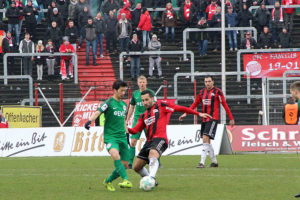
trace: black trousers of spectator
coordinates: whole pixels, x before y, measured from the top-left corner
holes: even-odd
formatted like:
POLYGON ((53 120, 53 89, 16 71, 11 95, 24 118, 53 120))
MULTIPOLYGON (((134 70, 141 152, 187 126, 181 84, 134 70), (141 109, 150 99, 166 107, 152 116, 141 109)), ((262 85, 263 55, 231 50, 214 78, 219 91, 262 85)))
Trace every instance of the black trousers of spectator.
POLYGON ((24 75, 28 75, 32 76, 32 57, 24 57, 23 60, 24 71, 24 75))
POLYGON ((221 37, 220 32, 211 32, 212 39, 213 43, 214 49, 218 49, 219 47, 219 42, 221 37))
POLYGON ((7 71, 8 69, 8 75, 14 75, 14 67, 13 69, 14 65, 15 62, 14 57, 10 56, 8 57, 7 58, 7 63, 8 61, 7 65, 8 63, 7 67, 8 65, 7 71))
POLYGON ((116 45, 117 41, 116 32, 107 32, 106 35, 106 41, 107 47, 107 51, 110 51, 111 50, 110 45, 111 41, 112 42, 112 46, 113 46, 112 50, 116 50, 116 45))
POLYGON ((269 27, 268 25, 264 25, 256 24, 256 27, 258 35, 260 35, 261 32, 263 32, 263 28, 264 26, 268 26, 269 27))
POLYGON ((34 21, 33 23, 29 22, 25 22, 27 32, 29 33, 33 41, 36 42, 35 40, 36 32, 36 25, 37 25, 34 21))

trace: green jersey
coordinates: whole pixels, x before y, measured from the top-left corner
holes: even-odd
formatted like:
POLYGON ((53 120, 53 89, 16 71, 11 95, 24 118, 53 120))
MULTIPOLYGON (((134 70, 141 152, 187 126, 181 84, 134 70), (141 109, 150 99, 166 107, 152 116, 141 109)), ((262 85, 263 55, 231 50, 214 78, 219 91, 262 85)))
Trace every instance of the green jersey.
MULTIPOLYGON (((141 114, 143 114, 146 110, 146 108, 145 108, 141 98, 141 94, 140 90, 137 90, 133 92, 130 102, 130 106, 131 105, 135 106, 134 119, 139 118, 141 114)), ((155 92, 149 89, 146 90, 149 90, 153 95, 154 96, 155 96, 155 92)), ((155 100, 156 102, 156 99, 155 100)))
POLYGON ((104 102, 97 110, 104 114, 105 116, 104 131, 104 142, 110 140, 122 140, 127 138, 125 128, 125 118, 127 110, 127 106, 125 102, 121 100, 119 101, 118 101, 112 97, 111 98, 104 102))

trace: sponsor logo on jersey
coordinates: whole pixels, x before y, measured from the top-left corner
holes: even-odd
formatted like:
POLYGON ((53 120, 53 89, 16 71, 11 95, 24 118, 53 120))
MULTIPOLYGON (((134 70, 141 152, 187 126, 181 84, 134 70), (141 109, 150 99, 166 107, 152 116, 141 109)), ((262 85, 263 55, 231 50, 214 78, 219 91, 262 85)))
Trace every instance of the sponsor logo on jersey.
POLYGON ((158 112, 158 109, 154 109, 153 112, 154 113, 158 112))
POLYGON ((214 92, 213 94, 212 92, 211 96, 215 96, 214 92))
POLYGON ((203 105, 211 105, 211 99, 203 99, 202 101, 203 105))
POLYGON ((117 109, 117 107, 113 107, 113 110, 117 109))
POLYGON ((141 102, 137 102, 137 105, 139 106, 143 106, 145 105, 141 102))
POLYGON ((148 126, 155 122, 155 116, 152 116, 144 120, 144 123, 148 126))
POLYGON ((114 111, 114 115, 120 117, 125 117, 125 115, 126 111, 114 111))
POLYGON ((174 109, 169 107, 166 107, 166 110, 168 110, 172 112, 174 112, 174 109))

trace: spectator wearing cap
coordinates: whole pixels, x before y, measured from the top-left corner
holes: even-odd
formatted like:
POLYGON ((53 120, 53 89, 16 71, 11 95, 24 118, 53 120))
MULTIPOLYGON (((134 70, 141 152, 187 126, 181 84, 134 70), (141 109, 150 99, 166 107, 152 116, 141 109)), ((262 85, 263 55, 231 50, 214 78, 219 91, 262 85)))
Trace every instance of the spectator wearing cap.
POLYGON ((282 31, 282 29, 284 26, 286 18, 286 16, 283 8, 281 8, 280 3, 281 2, 277 1, 276 0, 274 8, 272 10, 271 16, 272 16, 271 20, 272 24, 272 30, 273 40, 276 44, 277 43, 277 39, 279 35, 282 31))
POLYGON ((250 32, 246 32, 245 38, 242 41, 240 47, 242 49, 255 49, 257 45, 257 43, 255 39, 251 36, 250 32))
MULTIPOLYGON (((76 26, 75 27, 74 22, 73 20, 69 20, 67 28, 65 30, 65 34, 63 34, 69 38, 69 41, 74 48, 75 51, 73 52, 77 52, 76 51, 77 44, 76 44, 78 37, 78 30, 76 26)), ((73 65, 75 62, 75 56, 73 56, 72 61, 73 65)))
POLYGON ((117 38, 116 27, 118 23, 118 21, 116 17, 114 16, 114 12, 112 11, 109 12, 109 16, 106 20, 105 18, 106 32, 106 34, 107 52, 114 51, 116 51, 116 46, 117 38), (112 44, 112 50, 111 47, 111 42, 112 44))
MULTIPOLYGON (((207 54, 208 37, 208 32, 204 31, 202 31, 197 33, 197 37, 199 53, 200 56, 206 56, 207 54)), ((203 29, 208 28, 208 25, 206 19, 203 17, 202 17, 197 24, 196 28, 203 29)))
MULTIPOLYGON (((68 56, 70 55, 66 56, 61 56, 61 65, 60 72, 62 79, 63 80, 73 78, 73 66, 71 61, 72 56, 68 56)), ((62 45, 60 46, 59 51, 61 53, 74 53, 75 51, 74 47, 70 44, 68 37, 64 37, 63 40, 64 41, 62 45)))
POLYGON ((126 51, 126 50, 128 47, 129 38, 130 38, 132 32, 132 28, 131 23, 126 19, 126 15, 127 14, 123 13, 121 14, 121 18, 118 23, 116 29, 117 29, 116 31, 118 35, 118 38, 120 46, 120 52, 126 51))
MULTIPOLYGON (((293 28, 293 20, 295 12, 295 8, 286 8, 284 9, 286 14, 285 26, 287 29, 290 34, 293 28)), ((288 5, 286 6, 293 5, 298 5, 297 0, 282 0, 282 5, 288 5)))
POLYGON ((119 10, 118 16, 118 20, 122 19, 121 18, 121 15, 124 13, 127 20, 131 21, 132 17, 130 9, 130 4, 129 2, 125 4, 123 8, 119 10))
POLYGON ((83 11, 80 13, 79 18, 79 23, 80 31, 81 35, 80 33, 79 44, 79 49, 81 48, 83 37, 82 32, 85 30, 83 30, 86 26, 88 23, 88 19, 92 17, 89 12, 89 11, 88 7, 84 7, 83 11))
POLYGON ((102 8, 102 11, 104 15, 104 19, 108 18, 109 12, 112 11, 113 11, 114 15, 116 12, 120 7, 120 6, 117 0, 106 0, 108 1, 104 1, 102 8))
MULTIPOLYGON (((149 79, 154 78, 153 74, 154 64, 156 64, 158 72, 158 76, 159 78, 163 78, 162 75, 161 63, 161 59, 160 55, 151 55, 149 58, 149 79)), ((157 36, 154 34, 152 37, 152 39, 148 45, 148 50, 151 51, 160 51, 161 49, 161 43, 157 40, 157 36)))
MULTIPOLYGON (((13 38, 11 33, 9 32, 7 32, 6 35, 6 37, 2 39, 2 50, 3 54, 10 53, 15 53, 16 51, 16 42, 14 38, 13 38)), ((8 74, 10 75, 14 75, 13 69, 10 69, 10 67, 13 67, 15 62, 14 63, 15 59, 13 56, 9 56, 8 58, 7 56, 8 68, 8 74)))
MULTIPOLYGON (((43 74, 44 57, 39 55, 38 54, 35 58, 35 63, 37 66, 37 80, 42 80, 43 74)), ((42 40, 39 40, 37 45, 36 46, 36 53, 41 53, 45 51, 45 50, 42 40)))
MULTIPOLYGON (((0 0, 0 9, 3 9, 7 7, 7 5, 6 0, 0 0)), ((3 18, 2 12, 0 15, 0 22, 2 22, 3 18)))
POLYGON ((143 47, 145 48, 148 42, 149 45, 150 41, 150 32, 152 28, 151 19, 151 17, 147 9, 148 8, 143 7, 141 10, 141 15, 139 24, 137 28, 137 30, 141 30, 142 31, 143 39, 143 47))
MULTIPOLYGON (((131 79, 134 80, 134 78, 139 76, 140 74, 140 55, 130 55, 130 62, 131 68, 130 72, 131 76, 131 79)), ((127 53, 132 52, 143 52, 144 50, 142 43, 138 40, 138 38, 137 34, 133 34, 132 39, 129 43, 127 53)))
POLYGON ((279 34, 278 41, 278 47, 281 48, 290 48, 292 43, 292 42, 291 38, 290 33, 288 33, 286 28, 283 28, 281 33, 279 34))
POLYGON ((64 29, 64 22, 62 17, 59 12, 58 8, 53 8, 53 12, 52 13, 48 19, 49 20, 49 24, 48 24, 51 28, 51 22, 55 21, 57 23, 57 27, 60 28, 61 31, 65 30, 64 29))
POLYGON ((179 12, 180 18, 183 24, 184 28, 191 27, 194 25, 196 10, 196 9, 194 5, 191 0, 185 0, 185 2, 180 8, 179 12))
MULTIPOLYGON (((29 33, 25 33, 25 39, 23 39, 20 43, 19 47, 19 51, 21 54, 24 53, 35 53, 34 42, 30 40, 30 35, 29 33)), ((24 74, 32 76, 32 66, 34 58, 35 57, 25 56, 23 58, 24 70, 24 74)))
POLYGON ((47 18, 49 24, 48 25, 50 24, 51 27, 51 19, 50 18, 52 14, 53 16, 53 9, 56 8, 57 8, 56 1, 52 0, 54 1, 50 1, 50 4, 48 5, 47 18))
POLYGON ((254 18, 256 22, 256 28, 259 35, 263 30, 263 27, 269 25, 270 15, 269 11, 266 8, 264 3, 262 3, 258 9, 256 11, 254 15, 254 18))
POLYGON ((75 15, 76 11, 76 7, 78 2, 78 0, 70 0, 70 3, 68 7, 68 19, 71 19, 75 21, 76 17, 75 15))
POLYGON ((265 49, 272 48, 273 46, 273 41, 271 33, 270 34, 269 29, 266 25, 263 29, 263 32, 260 34, 258 42, 259 47, 262 49, 264 48, 265 49))
POLYGON ((37 21, 35 16, 39 14, 38 13, 37 8, 34 7, 32 3, 33 2, 29 0, 28 2, 27 0, 27 5, 24 9, 23 11, 25 18, 25 25, 27 30, 30 34, 34 41, 35 38, 36 30, 37 21))
MULTIPOLYGON (((225 16, 226 23, 226 27, 236 27, 237 23, 237 14, 235 13, 233 13, 233 8, 231 7, 229 7, 227 8, 228 12, 225 16)), ((229 46, 231 52, 234 48, 234 50, 237 51, 237 32, 235 31, 226 31, 226 35, 227 35, 229 42, 229 46)))
POLYGON ((177 23, 177 16, 176 12, 172 7, 172 3, 168 3, 166 7, 166 9, 163 13, 162 18, 162 27, 166 28, 165 29, 165 38, 167 43, 168 39, 169 32, 171 32, 171 38, 174 43, 175 35, 175 27, 177 23))
POLYGON ((96 45, 96 49, 98 49, 98 45, 99 45, 100 51, 100 58, 104 58, 103 53, 103 40, 104 34, 106 30, 106 28, 104 20, 102 18, 101 12, 98 12, 96 18, 94 20, 96 28, 97 41, 96 45))
POLYGON ((20 38, 19 23, 19 17, 21 16, 19 8, 16 7, 16 5, 15 1, 12 1, 10 6, 6 11, 6 16, 8 19, 8 31, 12 33, 13 29, 14 29, 16 37, 16 41, 18 45, 19 43, 20 38))
MULTIPOLYGON (((55 60, 54 56, 48 56, 46 59, 46 61, 48 69, 48 80, 54 80, 55 70, 54 72, 55 60)), ((51 39, 50 38, 47 42, 47 44, 45 50, 48 53, 53 53, 54 55, 55 49, 55 48, 51 39)))
POLYGON ((97 40, 96 29, 96 28, 93 22, 93 19, 91 18, 88 19, 88 24, 84 27, 83 32, 83 34, 82 34, 86 41, 86 65, 89 65, 89 60, 90 46, 92 46, 92 47, 93 65, 96 66, 96 58, 97 48, 96 50, 97 45, 96 38, 97 40))
MULTIPOLYGON (((247 5, 245 4, 243 4, 242 10, 238 12, 237 18, 237 22, 239 27, 250 27, 250 20, 252 20, 252 13, 247 9, 247 5)), ((245 31, 241 31, 241 42, 244 38, 245 31)))

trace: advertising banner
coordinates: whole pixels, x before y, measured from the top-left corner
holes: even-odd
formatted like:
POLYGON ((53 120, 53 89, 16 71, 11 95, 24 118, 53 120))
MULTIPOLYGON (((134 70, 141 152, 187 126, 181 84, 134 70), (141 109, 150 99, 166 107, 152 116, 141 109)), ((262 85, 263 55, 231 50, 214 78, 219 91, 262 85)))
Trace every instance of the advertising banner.
POLYGON ((281 52, 277 53, 273 52, 275 53, 267 53, 247 54, 243 54, 244 71, 247 71, 250 75, 251 78, 275 77, 282 77, 284 72, 288 70, 299 70, 300 64, 300 52, 281 52))
MULTIPOLYGON (((90 101, 88 102, 82 102, 79 106, 79 102, 76 103, 76 108, 73 117, 73 121, 72 126, 75 127, 83 127, 84 125, 94 113, 95 111, 96 113, 98 106, 99 108, 100 102, 98 101, 90 101)), ((94 126, 95 123, 93 122, 91 126, 94 126)))
POLYGON ((4 116, 8 122, 10 126, 10 128, 32 128, 41 127, 42 125, 42 107, 36 106, 16 106, 4 105, 6 106, 1 106, 1 109, 4 116))
POLYGON ((249 151, 253 152, 258 151, 300 151, 300 125, 280 125, 258 126, 254 126, 248 125, 250 126, 235 126, 232 128, 229 126, 227 126, 227 130, 228 136, 231 142, 233 151, 249 151))
POLYGON ((0 130, 0 144, 1 156, 6 157, 17 157, 40 156, 70 156, 71 150, 75 128, 70 128, 27 128, 21 129, 17 128, 13 129, 9 128, 4 130, 0 130))

